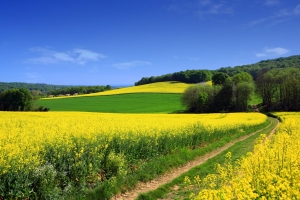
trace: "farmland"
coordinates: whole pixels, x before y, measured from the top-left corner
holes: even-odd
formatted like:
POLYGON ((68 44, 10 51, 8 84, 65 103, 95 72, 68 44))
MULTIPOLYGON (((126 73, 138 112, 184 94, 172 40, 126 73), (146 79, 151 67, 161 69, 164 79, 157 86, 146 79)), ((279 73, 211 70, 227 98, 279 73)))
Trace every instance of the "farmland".
MULTIPOLYGON (((58 199, 63 198, 70 199, 109 199, 115 195, 133 189, 139 181, 147 182, 173 168, 178 167, 202 155, 233 141, 270 125, 274 126, 274 119, 270 120, 266 115, 259 113, 230 113, 208 114, 181 114, 184 108, 180 102, 181 93, 191 84, 175 82, 165 82, 117 89, 93 94, 64 97, 47 98, 38 100, 37 105, 50 107, 50 112, 0 112, 0 198, 19 198, 58 199)), ((210 188, 204 188, 207 190, 193 190, 194 198, 202 197, 210 188)), ((296 118, 297 114, 281 113, 274 113, 284 120, 291 117, 296 118)), ((237 145, 239 156, 247 152, 244 148, 237 145)), ((251 150, 252 144, 248 141, 246 149, 251 150)), ((205 174, 212 171, 214 165, 211 165, 205 174)), ((258 133, 250 139, 253 140, 258 137, 258 133)), ((293 126, 289 123, 290 130, 294 130, 293 126)), ((224 165, 229 166, 226 160, 224 165)), ((261 101, 257 97, 255 101, 261 101)))
MULTIPOLYGON (((107 91, 89 94, 80 95, 74 97, 91 96, 97 96, 116 95, 122 94, 141 93, 175 93, 179 94, 183 93, 185 89, 194 84, 190 84, 179 82, 174 81, 171 81, 167 82, 161 82, 144 85, 136 86, 132 86, 123 88, 119 88, 107 91)), ((71 98, 69 97, 57 97, 60 98, 71 98)), ((211 85, 211 82, 206 83, 211 85)))
MULTIPOLYGON (((154 159, 176 152, 184 148, 194 148, 199 145, 204 146, 228 137, 232 138, 247 134, 251 131, 268 123, 266 116, 258 113, 216 114, 197 115, 187 114, 108 114, 77 112, 57 112, 39 113, 27 112, 23 113, 13 112, 2 112, 0 127, 1 132, 0 145, 1 150, 0 159, 1 179, 0 183, 1 195, 8 198, 19 198, 36 196, 40 198, 57 198, 63 194, 67 196, 89 188, 107 188, 107 184, 116 187, 116 181, 121 182, 128 176, 137 173, 145 167, 154 159)), ((111 191, 108 197, 115 192, 111 191)))
POLYGON ((88 96, 69 98, 41 99, 37 103, 38 106, 42 106, 49 107, 51 111, 80 111, 95 112, 118 113, 171 113, 180 111, 184 109, 180 102, 180 94, 150 93, 134 93, 130 94, 126 94, 95 96, 88 96))
POLYGON ((102 92, 90 94, 67 97, 59 97, 42 99, 37 102, 37 106, 42 106, 49 107, 53 111, 82 111, 95 112, 118 113, 174 113, 182 111, 185 108, 181 105, 180 98, 181 94, 185 89, 191 85, 191 84, 176 82, 162 82, 160 83, 156 83, 145 85, 123 88, 102 92))

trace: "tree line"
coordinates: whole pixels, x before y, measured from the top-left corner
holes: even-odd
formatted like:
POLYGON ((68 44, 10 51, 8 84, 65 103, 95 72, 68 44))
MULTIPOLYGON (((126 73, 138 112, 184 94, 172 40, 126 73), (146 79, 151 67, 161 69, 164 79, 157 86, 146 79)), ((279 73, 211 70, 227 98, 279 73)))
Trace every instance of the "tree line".
POLYGON ((271 69, 265 68, 258 72, 256 80, 254 82, 252 75, 246 72, 237 73, 233 77, 223 72, 218 72, 213 75, 212 80, 212 85, 204 84, 196 84, 186 89, 181 98, 181 102, 186 108, 188 112, 198 113, 221 112, 243 111, 247 111, 251 109, 249 102, 255 91, 262 99, 262 104, 257 105, 262 112, 277 111, 300 111, 300 68, 277 68, 271 69))
POLYGON ((105 85, 107 86, 77 86, 69 87, 61 89, 52 90, 47 93, 50 95, 60 95, 60 94, 64 95, 68 94, 72 95, 77 94, 87 94, 92 93, 101 92, 109 90, 110 90, 113 88, 109 85, 105 85))
POLYGON ((38 91, 39 94, 45 96, 47 96, 49 91, 59 89, 70 87, 72 86, 62 85, 56 85, 37 83, 30 83, 12 82, 8 83, 4 82, 0 82, 0 93, 5 91, 8 90, 15 88, 19 89, 24 88, 28 89, 30 91, 38 91))
POLYGON ((135 83, 135 85, 139 85, 167 81, 176 81, 188 83, 195 83, 204 82, 212 80, 213 75, 218 72, 223 72, 231 77, 239 73, 246 72, 252 76, 254 80, 256 80, 261 70, 267 70, 281 68, 280 69, 293 67, 294 68, 300 68, 300 55, 296 55, 294 56, 289 56, 289 57, 264 60, 258 62, 254 64, 245 65, 232 67, 228 66, 229 67, 222 67, 216 70, 189 70, 172 73, 167 74, 159 76, 144 77, 135 83))
POLYGON ((227 74, 230 76, 232 76, 238 73, 245 72, 250 73, 254 80, 256 80, 258 76, 261 72, 261 70, 281 69, 288 68, 300 68, 300 55, 293 55, 295 56, 283 57, 282 57, 274 59, 262 60, 254 64, 250 64, 246 65, 231 67, 223 67, 217 70, 218 72, 222 72, 227 74))
POLYGON ((187 71, 183 71, 172 73, 159 76, 144 77, 140 80, 135 83, 136 87, 138 85, 148 84, 151 83, 169 81, 176 81, 188 83, 197 83, 209 81, 211 80, 213 73, 213 71, 209 70, 185 70, 187 71))
POLYGON ((8 90, 25 88, 29 90, 35 100, 36 99, 43 97, 47 97, 49 95, 70 94, 72 95, 76 93, 81 94, 85 94, 104 91, 113 89, 110 85, 103 86, 105 85, 93 86, 80 86, 60 85, 43 84, 39 83, 28 83, 12 82, 10 83, 0 82, 0 93, 1 93, 8 90))
POLYGON ((29 91, 28 89, 24 88, 19 89, 17 88, 12 88, 14 89, 7 90, 1 93, 0 96, 0 110, 3 111, 29 111, 33 110, 33 105, 34 107, 33 101, 33 97, 29 91))
MULTIPOLYGON (((43 106, 37 107, 35 107, 34 102, 34 101, 40 97, 41 97, 42 93, 38 90, 34 90, 30 91, 29 89, 25 88, 13 88, 11 89, 5 90, 0 93, 0 111, 49 111, 50 108, 45 108, 43 106)), ((72 95, 76 93, 81 94, 86 94, 91 93, 100 92, 112 89, 110 85, 106 85, 108 86, 79 86, 69 87, 61 89, 58 89, 47 92, 47 95, 53 94, 52 95, 68 94, 72 95)))
POLYGON ((300 111, 300 68, 283 68, 285 69, 279 68, 281 69, 274 69, 261 71, 261 72, 258 76, 256 83, 257 83, 257 92, 261 95, 262 99, 262 108, 266 111, 300 111))

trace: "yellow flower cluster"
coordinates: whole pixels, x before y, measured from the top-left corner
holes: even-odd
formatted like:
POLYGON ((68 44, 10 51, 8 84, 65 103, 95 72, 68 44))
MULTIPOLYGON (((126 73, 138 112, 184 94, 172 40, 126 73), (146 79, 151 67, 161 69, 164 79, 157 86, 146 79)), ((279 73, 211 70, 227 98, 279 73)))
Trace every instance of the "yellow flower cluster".
MULTIPOLYGON (((46 185, 46 179, 41 179, 43 173, 49 175, 48 171, 53 172, 51 177, 68 177, 68 180, 87 182, 86 177, 101 172, 96 172, 102 165, 102 160, 106 158, 105 153, 109 150, 116 152, 134 159, 144 158, 185 146, 193 145, 197 142, 210 142, 231 130, 230 135, 236 130, 242 130, 248 127, 263 124, 266 120, 266 116, 258 113, 214 114, 205 114, 201 115, 191 114, 117 114, 74 112, 0 112, 0 194, 8 191, 7 185, 20 186, 16 190, 26 187, 36 180, 30 180, 37 177, 38 181, 37 185, 44 181, 46 185), (10 180, 16 182, 7 184, 10 180), (21 184, 17 185, 18 180, 21 184)), ((118 155, 110 154, 113 159, 121 159, 118 155)))
POLYGON ((231 161, 231 155, 229 152, 226 156, 226 161, 223 165, 217 164, 216 167, 217 174, 211 174, 201 180, 200 192, 195 196, 191 196, 191 199, 197 200, 204 199, 300 199, 300 139, 299 124, 296 123, 300 118, 300 113, 275 113, 275 115, 280 116, 284 121, 274 136, 270 139, 266 139, 266 135, 261 135, 257 140, 253 152, 250 152, 244 157, 239 160, 233 165, 231 161))

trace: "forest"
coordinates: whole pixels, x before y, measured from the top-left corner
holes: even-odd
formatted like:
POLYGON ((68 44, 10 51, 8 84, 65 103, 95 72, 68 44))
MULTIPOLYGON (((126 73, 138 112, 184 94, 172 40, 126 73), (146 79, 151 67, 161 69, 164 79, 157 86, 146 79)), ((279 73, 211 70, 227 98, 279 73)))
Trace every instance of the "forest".
POLYGON ((43 95, 47 95, 49 91, 61 89, 69 87, 71 87, 72 86, 64 85, 55 85, 39 83, 31 83, 13 82, 8 83, 4 82, 0 82, 0 93, 6 90, 9 90, 15 88, 21 89, 22 88, 26 88, 31 91, 38 91, 43 95))
POLYGON ((73 95, 77 93, 78 94, 87 94, 92 93, 101 92, 109 90, 110 90, 113 88, 109 85, 105 85, 107 86, 76 86, 59 89, 49 91, 48 93, 49 95, 53 95, 57 96, 60 95, 64 95, 68 94, 73 95))
POLYGON ((159 76, 144 77, 135 83, 135 85, 139 85, 157 82, 166 81, 178 81, 188 83, 194 83, 205 82, 211 80, 213 75, 218 72, 222 72, 230 76, 234 76, 234 75, 242 72, 246 72, 250 74, 255 81, 258 76, 261 70, 267 70, 277 68, 284 68, 291 67, 300 68, 300 55, 294 55, 296 56, 284 57, 273 59, 263 60, 257 63, 253 64, 239 66, 231 67, 222 67, 216 70, 189 70, 171 73, 159 76))
POLYGON ((113 89, 110 85, 102 86, 104 85, 88 86, 82 86, 62 85, 55 85, 39 83, 32 83, 12 82, 10 83, 0 82, 0 93, 12 89, 18 89, 25 88, 29 90, 35 99, 41 98, 42 97, 46 97, 49 95, 54 95, 54 96, 62 94, 63 95, 67 94, 71 94, 72 95, 76 93, 81 94, 87 94, 91 93, 104 91, 113 89))
POLYGON ((249 73, 245 72, 238 73, 233 76, 220 72, 215 73, 212 78, 212 85, 206 84, 196 84, 186 89, 181 98, 182 104, 186 106, 187 111, 194 113, 226 112, 242 112, 252 110, 257 107, 261 112, 278 111, 300 111, 300 68, 287 67, 289 68, 283 68, 263 69, 259 72, 255 82, 249 73), (258 94, 262 98, 262 102, 257 105, 248 105, 254 93, 258 94))
POLYGON ((148 84, 151 83, 169 81, 177 81, 187 83, 197 83, 209 81, 212 79, 212 74, 213 76, 214 71, 208 70, 187 70, 185 71, 175 72, 175 73, 158 76, 144 77, 142 79, 135 83, 136 87, 138 85, 148 84))

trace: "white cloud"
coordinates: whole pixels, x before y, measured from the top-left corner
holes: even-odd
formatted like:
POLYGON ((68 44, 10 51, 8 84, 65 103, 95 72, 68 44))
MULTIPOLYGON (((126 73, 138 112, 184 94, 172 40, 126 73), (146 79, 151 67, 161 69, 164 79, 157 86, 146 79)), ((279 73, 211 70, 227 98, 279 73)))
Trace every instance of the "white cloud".
POLYGON ((229 14, 233 14, 233 8, 230 4, 229 6, 225 1, 220 1, 216 3, 212 3, 211 1, 207 1, 205 0, 200 2, 200 6, 195 13, 198 16, 202 17, 205 15, 212 14, 216 15, 229 14))
POLYGON ((293 15, 300 15, 300 4, 299 4, 294 8, 293 13, 293 15))
POLYGON ((174 11, 182 13, 188 13, 188 12, 192 13, 196 16, 202 18, 207 15, 214 15, 231 14, 231 16, 234 12, 234 8, 233 10, 234 5, 230 1, 218 0, 213 0, 215 1, 209 0, 196 0, 192 1, 179 1, 171 5, 167 8, 167 10, 172 11, 174 11))
POLYGON ((279 0, 266 0, 265 3, 265 5, 270 6, 276 5, 279 4, 279 0))
POLYGON ((283 22, 299 15, 300 15, 300 4, 298 4, 295 8, 291 9, 283 9, 279 11, 275 14, 267 17, 252 21, 248 24, 248 27, 252 27, 253 26, 264 23, 268 23, 272 25, 276 24, 277 23, 283 22))
POLYGON ((74 49, 74 52, 78 54, 77 61, 80 64, 84 64, 89 61, 97 61, 99 58, 102 59, 106 58, 106 56, 102 54, 97 53, 89 50, 81 49, 74 49))
POLYGON ((52 53, 54 54, 49 56, 49 57, 53 57, 54 60, 64 61, 69 62, 73 62, 74 60, 73 56, 72 58, 68 53, 60 52, 56 52, 58 53, 52 53))
POLYGON ((112 66, 117 68, 120 69, 127 69, 140 66, 151 65, 151 63, 150 62, 140 61, 137 60, 137 61, 126 62, 118 63, 113 64, 112 66))
POLYGON ((42 56, 40 57, 27 59, 24 63, 40 64, 54 64, 58 63, 58 60, 54 58, 50 57, 42 56))
POLYGON ((265 49, 264 47, 264 51, 260 53, 256 53, 256 56, 259 57, 274 56, 280 56, 288 53, 290 51, 284 48, 278 47, 274 48, 270 48, 266 47, 265 49))
POLYGON ((40 64, 55 64, 64 62, 68 62, 76 64, 84 65, 86 63, 90 61, 99 61, 97 60, 106 58, 106 56, 102 54, 94 52, 90 50, 82 49, 77 48, 70 51, 63 52, 59 52, 51 50, 48 48, 35 47, 30 49, 31 52, 41 54, 37 57, 31 58, 26 60, 25 63, 40 64))
POLYGON ((199 3, 201 6, 205 6, 211 4, 211 0, 200 0, 199 3))
POLYGON ((266 18, 260 18, 262 19, 255 20, 250 22, 248 25, 250 27, 260 24, 270 19, 266 18))

